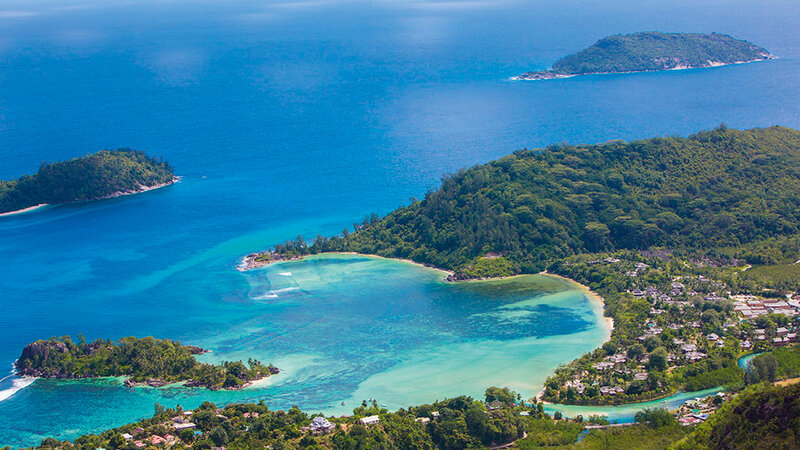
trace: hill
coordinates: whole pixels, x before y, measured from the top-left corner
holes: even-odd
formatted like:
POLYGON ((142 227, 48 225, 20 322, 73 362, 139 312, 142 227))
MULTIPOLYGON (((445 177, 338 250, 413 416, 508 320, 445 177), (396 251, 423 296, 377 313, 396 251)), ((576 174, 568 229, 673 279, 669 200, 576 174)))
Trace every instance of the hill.
POLYGON ((636 72, 708 67, 769 59, 774 58, 767 50, 743 40, 739 40, 727 35, 713 33, 707 34, 645 32, 632 34, 608 36, 598 41, 593 45, 576 53, 566 56, 555 62, 550 70, 526 73, 515 78, 522 80, 559 78, 587 74, 636 72))
POLYGON ((444 178, 441 188, 381 218, 374 214, 350 231, 329 239, 319 237, 310 245, 301 239, 276 246, 274 251, 282 257, 331 251, 351 251, 412 260, 455 271, 457 279, 540 272, 554 261, 574 254, 619 249, 644 249, 655 246, 700 251, 731 248, 746 256, 746 247, 798 235, 800 219, 800 131, 779 127, 738 131, 721 126, 714 130, 683 137, 654 138, 632 142, 614 141, 597 145, 559 145, 536 150, 521 150, 495 161, 473 167, 444 178))
POLYGON ((671 447, 676 450, 691 449, 779 449, 800 448, 800 383, 787 386, 761 386, 750 388, 722 407, 705 423, 701 425, 691 434, 671 447))
POLYGON ((142 152, 127 149, 105 150, 66 161, 41 164, 38 171, 33 175, 24 175, 12 181, 0 181, 0 213, 12 212, 42 204, 53 204, 97 199, 138 192, 172 183, 175 177, 169 164, 151 157, 142 152))

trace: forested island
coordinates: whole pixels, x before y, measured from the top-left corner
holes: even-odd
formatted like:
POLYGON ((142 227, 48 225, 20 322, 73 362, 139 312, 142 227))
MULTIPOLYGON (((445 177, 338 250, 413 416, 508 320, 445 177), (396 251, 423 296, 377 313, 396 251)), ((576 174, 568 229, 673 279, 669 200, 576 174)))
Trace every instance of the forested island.
POLYGON ((77 342, 67 336, 37 341, 27 345, 14 365, 18 375, 45 378, 72 379, 103 377, 128 377, 125 384, 130 387, 141 385, 159 387, 171 383, 183 382, 185 386, 215 389, 236 389, 244 387, 252 382, 279 373, 278 369, 271 365, 265 365, 251 358, 246 364, 241 361, 227 362, 217 365, 198 362, 194 355, 205 353, 203 348, 186 345, 167 339, 125 337, 116 342, 100 339, 90 343, 80 336, 77 342))
POLYGON ((767 50, 743 40, 739 40, 727 35, 713 33, 708 34, 647 32, 608 36, 598 41, 593 45, 576 53, 566 56, 555 62, 549 70, 530 72, 514 77, 515 80, 535 80, 563 78, 579 75, 655 71, 709 67, 765 60, 775 58, 767 50))
POLYGON ((170 184, 176 181, 172 167, 165 161, 148 156, 144 152, 128 149, 104 150, 84 156, 60 162, 42 163, 34 175, 24 175, 12 181, 0 181, 0 214, 23 210, 41 205, 93 200, 141 192, 170 184))
POLYGON ((505 388, 488 388, 483 401, 463 396, 391 412, 365 401, 353 411, 353 416, 332 417, 304 412, 295 407, 288 410, 271 410, 263 403, 230 404, 222 408, 208 401, 195 410, 165 409, 157 405, 154 417, 96 434, 85 435, 72 442, 46 438, 37 449, 94 448, 120 449, 137 448, 208 449, 212 448, 257 449, 434 449, 455 450, 468 448, 565 449, 653 449, 696 450, 726 448, 797 448, 800 444, 800 383, 781 387, 764 383, 752 386, 736 396, 712 396, 703 400, 717 410, 704 424, 694 427, 681 425, 671 413, 663 409, 648 409, 636 414, 635 423, 622 427, 613 426, 602 416, 563 418, 558 412, 550 416, 536 400, 523 401, 518 394, 505 388))

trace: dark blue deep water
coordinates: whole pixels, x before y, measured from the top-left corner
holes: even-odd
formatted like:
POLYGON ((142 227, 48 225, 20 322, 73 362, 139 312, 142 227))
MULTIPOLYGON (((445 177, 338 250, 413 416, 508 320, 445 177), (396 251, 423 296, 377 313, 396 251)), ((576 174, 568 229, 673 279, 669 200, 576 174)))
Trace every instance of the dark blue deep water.
MULTIPOLYGON (((294 403, 316 409, 370 395, 395 406, 436 399, 444 386, 474 395, 491 383, 508 383, 531 396, 556 364, 570 360, 605 339, 592 306, 579 292, 541 280, 526 280, 523 286, 454 287, 441 284, 436 274, 405 264, 359 258, 324 260, 244 275, 232 270, 242 255, 294 237, 336 233, 373 211, 383 214, 438 186, 441 175, 527 147, 687 134, 723 123, 738 128, 800 124, 800 8, 796 1, 398 1, 352 2, 318 1, 0 1, 0 179, 35 171, 42 160, 61 160, 105 148, 130 147, 168 158, 184 181, 146 194, 85 204, 60 206, 0 219, 0 364, 8 369, 25 344, 38 338, 83 332, 88 338, 156 335, 214 347, 220 357, 257 356, 288 368, 281 381, 250 393, 216 397, 219 402, 259 398, 283 408, 294 403), (510 82, 508 77, 546 65, 609 34, 651 30, 726 33, 764 46, 780 58, 772 61, 707 69, 638 74, 591 76, 540 82, 510 82), (429 389, 410 389, 444 361, 450 362, 429 389), (473 379, 446 376, 472 369, 473 379), (533 342, 551 342, 547 350, 533 342)), ((36 382, 19 391, 11 378, 0 381, 0 391, 13 394, 0 401, 0 444, 31 445, 48 433, 69 438, 151 414, 153 403, 197 405, 203 394, 178 390, 131 392, 108 380, 91 383, 36 382)))

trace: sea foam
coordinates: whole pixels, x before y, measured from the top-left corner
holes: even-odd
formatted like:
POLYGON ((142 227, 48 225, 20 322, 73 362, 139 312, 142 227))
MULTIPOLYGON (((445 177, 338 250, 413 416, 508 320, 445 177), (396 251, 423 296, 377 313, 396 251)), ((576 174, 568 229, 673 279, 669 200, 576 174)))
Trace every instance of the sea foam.
MULTIPOLYGON (((37 379, 34 377, 16 377, 13 378, 11 387, 0 391, 0 401, 4 401, 12 396, 17 392, 23 389, 33 383, 37 379)), ((7 377, 2 380, 8 379, 7 377)))

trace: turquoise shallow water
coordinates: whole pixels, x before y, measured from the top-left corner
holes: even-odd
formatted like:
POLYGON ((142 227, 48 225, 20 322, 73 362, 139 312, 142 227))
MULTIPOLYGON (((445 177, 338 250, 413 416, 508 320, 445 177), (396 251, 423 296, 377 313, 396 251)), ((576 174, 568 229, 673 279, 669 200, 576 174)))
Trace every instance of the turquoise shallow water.
MULTIPOLYGON (((383 214, 438 185, 441 175, 527 147, 692 133, 724 122, 733 127, 784 125, 800 128, 800 11, 795 0, 697 2, 688 0, 478 1, 210 1, 0 0, 0 179, 34 171, 42 160, 61 160, 106 147, 135 147, 170 160, 184 179, 179 184, 132 197, 54 207, 0 221, 0 367, 9 367, 27 342, 48 336, 83 333, 89 338, 156 335, 214 347, 213 357, 260 357, 287 369, 267 390, 216 394, 220 401, 262 398, 281 408, 294 402, 314 409, 371 396, 392 405, 462 392, 479 393, 488 384, 509 384, 531 393, 556 363, 566 361, 596 342, 600 331, 581 296, 534 282, 520 290, 503 285, 445 286, 433 272, 411 266, 366 260, 318 261, 290 269, 291 278, 269 270, 243 275, 232 270, 242 255, 298 236, 338 233, 372 211, 383 214), (609 34, 645 30, 729 33, 764 46, 781 58, 771 62, 663 73, 579 77, 549 82, 514 83, 508 77, 544 66, 609 34)), ((110 382, 70 383, 38 382, 16 392, 13 378, 0 381, 0 443, 33 443, 46 432, 68 437, 150 415, 153 403, 200 403, 197 391, 124 390, 110 382)))
MULTIPOLYGON (((609 336, 597 304, 589 301, 576 286, 561 280, 533 275, 493 282, 443 283, 441 272, 404 262, 352 255, 325 255, 298 262, 283 263, 239 275, 247 284, 240 297, 204 312, 183 335, 185 341, 215 350, 203 358, 210 362, 251 357, 275 363, 284 372, 255 387, 233 392, 217 392, 179 387, 127 389, 116 379, 73 381, 39 380, 0 403, 4 424, 0 440, 14 444, 34 441, 49 433, 68 438, 86 430, 99 430, 152 413, 154 403, 192 407, 207 399, 218 403, 263 400, 276 409, 298 404, 305 408, 339 414, 348 413, 364 399, 373 398, 393 409, 461 394, 480 396, 489 385, 510 386, 531 397, 555 366, 599 345, 609 336), (19 413, 35 410, 35 418, 19 413)), ((204 305, 188 303, 167 308, 177 314, 189 314, 204 305)), ((163 313, 151 308, 147 316, 163 319, 163 313)))

